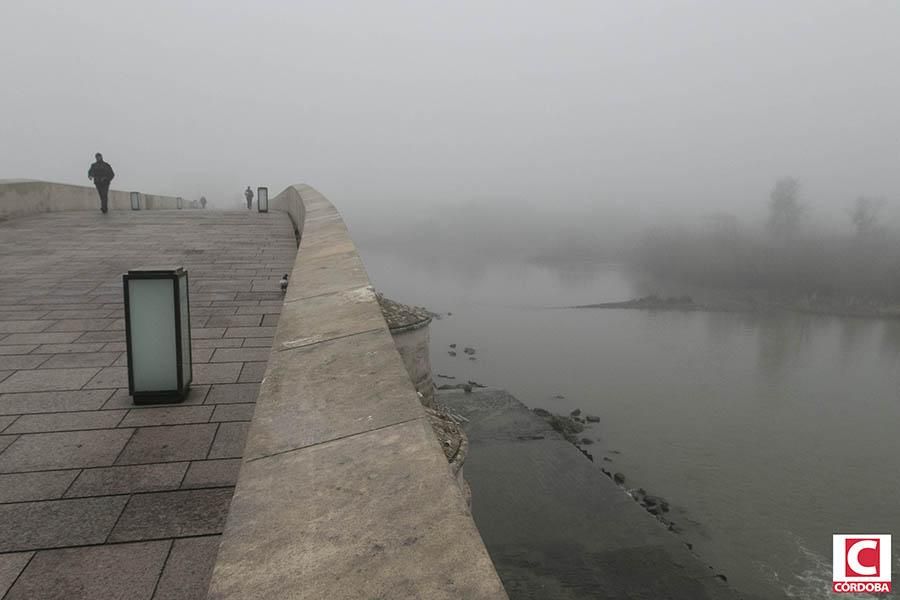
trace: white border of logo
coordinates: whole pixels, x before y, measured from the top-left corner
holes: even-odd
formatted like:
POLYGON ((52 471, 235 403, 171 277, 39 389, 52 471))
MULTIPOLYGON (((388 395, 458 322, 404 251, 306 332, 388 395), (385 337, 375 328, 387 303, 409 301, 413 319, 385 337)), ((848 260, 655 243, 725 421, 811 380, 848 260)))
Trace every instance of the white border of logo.
POLYGON ((833 534, 833 582, 876 582, 891 583, 891 535, 887 534, 833 534), (846 539, 879 539, 880 557, 880 576, 846 576, 846 562, 848 558, 845 554, 846 539))

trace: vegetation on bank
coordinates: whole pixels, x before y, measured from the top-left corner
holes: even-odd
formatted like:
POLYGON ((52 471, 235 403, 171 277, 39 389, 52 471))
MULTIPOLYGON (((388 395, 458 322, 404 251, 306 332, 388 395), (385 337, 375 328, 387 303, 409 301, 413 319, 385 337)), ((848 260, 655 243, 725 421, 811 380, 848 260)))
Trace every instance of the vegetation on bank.
POLYGON ((842 230, 829 232, 814 229, 808 221, 809 205, 801 201, 800 184, 790 177, 778 181, 771 192, 767 222, 750 226, 741 225, 734 217, 719 215, 694 228, 658 228, 646 234, 630 257, 629 266, 657 280, 691 288, 724 291, 737 298, 772 303, 785 303, 833 312, 876 311, 900 303, 900 235, 880 222, 885 200, 860 197, 848 208, 847 226, 842 230))

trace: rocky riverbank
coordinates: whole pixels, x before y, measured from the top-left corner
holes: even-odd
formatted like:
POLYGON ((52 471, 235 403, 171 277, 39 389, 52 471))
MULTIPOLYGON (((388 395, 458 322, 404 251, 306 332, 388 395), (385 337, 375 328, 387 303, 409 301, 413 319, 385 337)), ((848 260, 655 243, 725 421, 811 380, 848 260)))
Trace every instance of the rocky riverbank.
POLYGON ((464 426, 472 448, 466 464, 466 478, 473 490, 472 514, 511 600, 560 597, 569 600, 604 598, 689 598, 693 600, 729 600, 747 596, 736 593, 716 571, 704 564, 682 539, 659 526, 660 517, 665 518, 669 502, 640 490, 627 490, 625 476, 619 472, 606 475, 572 448, 590 449, 601 455, 616 453, 604 449, 596 428, 600 419, 577 411, 563 416, 539 409, 531 411, 503 390, 490 389, 438 391, 437 399, 466 420, 464 426), (582 438, 594 439, 594 444, 582 444, 582 438))
MULTIPOLYGON (((568 415, 556 414, 542 408, 533 408, 532 412, 543 419, 591 461, 595 461, 594 455, 584 446, 594 445, 594 439, 585 435, 589 427, 600 422, 600 418, 594 415, 584 415, 580 409, 575 409, 568 415)), ((629 488, 626 484, 626 477, 623 473, 611 471, 604 467, 600 467, 601 472, 612 480, 620 487, 636 502, 671 532, 678 533, 680 528, 666 515, 670 512, 670 503, 661 496, 649 494, 644 488, 629 488)), ((602 461, 607 462, 613 462, 609 456, 603 456, 602 461)), ((688 549, 692 548, 690 543, 684 542, 688 549)), ((619 454, 614 449, 610 454, 619 454)))

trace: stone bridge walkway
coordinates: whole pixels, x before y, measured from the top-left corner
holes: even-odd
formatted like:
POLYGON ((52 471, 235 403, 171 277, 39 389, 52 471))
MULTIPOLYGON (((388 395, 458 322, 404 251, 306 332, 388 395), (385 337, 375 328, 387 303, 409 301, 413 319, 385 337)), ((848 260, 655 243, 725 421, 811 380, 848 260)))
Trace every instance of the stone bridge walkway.
POLYGON ((204 599, 240 462, 243 444, 281 308, 278 280, 293 266, 296 250, 292 227, 285 213, 170 211, 53 213, 0 223, 0 596, 3 600, 40 599, 204 599), (182 405, 134 408, 128 395, 121 274, 141 265, 182 265, 189 271, 194 367, 192 392, 182 405))

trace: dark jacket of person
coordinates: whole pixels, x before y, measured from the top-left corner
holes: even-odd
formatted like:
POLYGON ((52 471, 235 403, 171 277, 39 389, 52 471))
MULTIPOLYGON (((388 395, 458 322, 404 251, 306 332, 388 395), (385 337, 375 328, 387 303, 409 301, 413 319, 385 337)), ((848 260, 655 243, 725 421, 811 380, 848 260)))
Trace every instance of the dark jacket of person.
POLYGON ((104 184, 108 183, 113 179, 115 175, 113 170, 109 163, 99 160, 92 164, 89 170, 88 176, 93 179, 95 184, 104 184))

